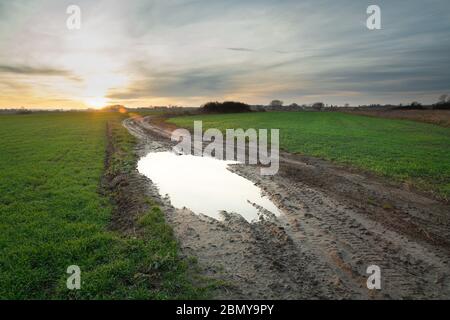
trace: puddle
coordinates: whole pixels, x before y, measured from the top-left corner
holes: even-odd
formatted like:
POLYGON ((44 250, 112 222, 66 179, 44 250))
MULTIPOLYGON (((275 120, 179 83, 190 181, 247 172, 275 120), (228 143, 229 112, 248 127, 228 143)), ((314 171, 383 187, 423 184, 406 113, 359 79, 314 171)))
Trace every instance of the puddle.
POLYGON ((227 165, 238 163, 233 161, 223 161, 208 157, 201 157, 190 155, 178 155, 172 152, 155 152, 141 158, 138 164, 138 171, 150 179, 157 185, 162 196, 168 195, 173 206, 177 208, 186 207, 196 213, 201 213, 221 221, 220 211, 233 212, 242 215, 247 221, 258 220, 258 209, 252 206, 252 202, 277 215, 281 214, 278 208, 267 198, 262 196, 261 190, 250 181, 228 170, 227 165))

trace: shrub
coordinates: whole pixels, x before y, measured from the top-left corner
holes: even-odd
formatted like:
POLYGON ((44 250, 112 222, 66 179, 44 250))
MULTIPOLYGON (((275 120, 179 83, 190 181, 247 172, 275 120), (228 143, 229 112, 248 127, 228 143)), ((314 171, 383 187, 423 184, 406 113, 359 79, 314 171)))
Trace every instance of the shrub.
POLYGON ((209 113, 234 113, 249 112, 251 111, 250 106, 244 103, 238 102, 228 101, 226 101, 222 103, 218 102, 209 102, 202 106, 202 112, 209 113))

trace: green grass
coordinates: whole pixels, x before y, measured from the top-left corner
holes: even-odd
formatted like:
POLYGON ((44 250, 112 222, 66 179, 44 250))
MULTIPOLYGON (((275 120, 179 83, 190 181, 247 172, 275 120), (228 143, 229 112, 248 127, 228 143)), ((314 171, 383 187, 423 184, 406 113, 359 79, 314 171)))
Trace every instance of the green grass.
POLYGON ((114 160, 115 170, 129 170, 133 163, 132 148, 135 140, 118 124, 121 116, 114 113, 94 113, 65 113, 0 116, 0 299, 188 299, 205 297, 206 291, 193 285, 187 264, 178 257, 178 247, 171 230, 164 220, 164 215, 158 207, 154 207, 139 219, 138 227, 143 231, 140 237, 133 238, 107 230, 113 208, 109 197, 99 195, 100 183, 104 168, 107 120, 116 124, 115 132, 119 154, 114 160), (82 288, 78 291, 69 291, 66 287, 66 270, 69 265, 78 265, 81 269, 82 288))
POLYGON ((230 128, 280 128, 280 143, 282 148, 290 152, 303 154, 318 157, 363 169, 391 178, 397 181, 410 183, 421 189, 431 191, 446 199, 450 199, 450 128, 445 128, 433 125, 403 120, 392 120, 338 113, 294 112, 269 112, 265 113, 256 113, 194 116, 173 118, 168 121, 182 127, 192 128, 194 120, 202 120, 204 128, 216 128, 223 130, 230 128))

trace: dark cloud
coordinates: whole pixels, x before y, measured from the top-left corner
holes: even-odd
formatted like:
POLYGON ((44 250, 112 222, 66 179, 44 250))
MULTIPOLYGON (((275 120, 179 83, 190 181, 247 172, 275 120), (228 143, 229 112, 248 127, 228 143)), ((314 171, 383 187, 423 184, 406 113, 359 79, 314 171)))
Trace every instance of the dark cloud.
POLYGON ((71 76, 72 74, 65 70, 46 67, 34 67, 22 65, 14 65, 16 66, 8 65, 0 65, 0 72, 7 73, 21 74, 28 75, 34 75, 57 76, 71 76))
POLYGON ((108 98, 116 100, 141 99, 160 97, 187 97, 215 95, 231 92, 238 86, 237 79, 240 75, 246 74, 248 70, 244 68, 222 67, 210 67, 205 69, 199 68, 174 71, 160 72, 143 69, 141 71, 141 79, 136 81, 125 90, 118 89, 109 91, 108 98))
POLYGON ((67 70, 54 68, 50 67, 35 67, 23 65, 0 65, 0 73, 14 74, 18 75, 33 76, 43 76, 60 77, 64 77, 70 80, 79 82, 83 80, 74 74, 74 73, 67 70))

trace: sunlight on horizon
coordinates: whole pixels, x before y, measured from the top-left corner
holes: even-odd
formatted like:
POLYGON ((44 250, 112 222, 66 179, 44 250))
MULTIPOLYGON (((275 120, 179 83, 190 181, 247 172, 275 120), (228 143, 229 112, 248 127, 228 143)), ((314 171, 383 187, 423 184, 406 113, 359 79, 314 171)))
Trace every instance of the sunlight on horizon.
POLYGON ((68 29, 66 6, 55 0, 41 1, 0 1, 0 108, 23 107, 62 108, 100 108, 109 104, 120 104, 135 107, 174 105, 197 107, 209 101, 237 100, 252 104, 266 104, 277 98, 287 104, 312 104, 320 101, 327 104, 356 105, 387 103, 404 104, 414 101, 433 103, 448 90, 449 77, 445 67, 449 65, 447 38, 450 22, 446 0, 438 0, 435 6, 429 6, 418 0, 413 0, 411 6, 417 13, 407 20, 396 19, 404 10, 402 5, 393 5, 383 11, 387 26, 379 31, 368 30, 364 23, 366 16, 366 5, 350 6, 351 0, 318 2, 311 0, 282 2, 276 5, 266 1, 241 1, 233 5, 219 1, 151 1, 151 5, 144 0, 118 1, 77 1, 81 11, 80 29, 68 29), (411 28, 409 21, 427 23, 427 30, 417 33, 411 28), (198 11, 205 17, 199 20, 198 11))
POLYGON ((85 99, 85 103, 89 108, 100 109, 108 105, 108 102, 106 98, 102 97, 94 97, 90 98, 85 99))

